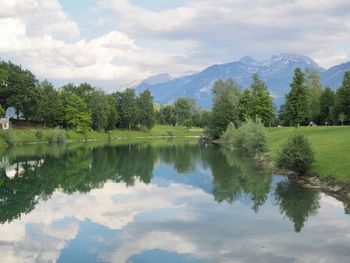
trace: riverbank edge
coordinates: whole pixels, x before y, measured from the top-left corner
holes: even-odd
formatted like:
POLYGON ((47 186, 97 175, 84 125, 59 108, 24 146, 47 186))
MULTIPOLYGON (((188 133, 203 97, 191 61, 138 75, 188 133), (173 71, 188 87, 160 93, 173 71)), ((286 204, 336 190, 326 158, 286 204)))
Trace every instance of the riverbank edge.
MULTIPOLYGON (((67 140, 63 143, 62 144, 70 143, 89 142, 112 142, 133 140, 140 139, 148 139, 152 140, 153 139, 182 139, 180 138, 187 139, 199 139, 200 135, 196 136, 146 136, 126 137, 116 137, 112 139, 91 139, 71 140, 67 140)), ((12 147, 19 147, 28 145, 47 144, 45 145, 53 144, 51 145, 60 144, 58 143, 50 143, 46 141, 33 141, 31 142, 19 142, 19 143, 12 146, 6 145, 0 145, 0 149, 4 149, 12 147)))
MULTIPOLYGON (((164 125, 156 125, 153 129, 145 131, 143 130, 130 130, 118 129, 107 132, 90 131, 84 134, 69 130, 58 130, 65 133, 65 138, 60 143, 88 142, 112 142, 124 140, 145 139, 160 139, 183 138, 191 138, 198 139, 202 134, 202 130, 196 129, 188 129, 184 127, 176 126, 176 127, 164 125)), ((0 134, 0 149, 6 149, 10 147, 15 147, 27 145, 42 144, 50 144, 50 135, 54 134, 56 129, 38 129, 18 130, 14 129, 8 131, 12 141, 11 143, 7 143, 5 136, 6 136, 6 132, 2 131, 0 134), (41 139, 36 135, 41 134, 41 139)))
MULTIPOLYGON (((288 179, 299 184, 302 187, 308 189, 317 189, 340 200, 345 202, 350 203, 350 182, 341 182, 337 181, 335 177, 330 175, 321 177, 317 172, 310 172, 305 175, 301 176, 290 170, 281 169, 275 166, 274 160, 265 155, 257 157, 250 158, 256 165, 269 171, 276 174, 288 177, 288 179)), ((227 147, 229 147, 221 141, 217 140, 209 142, 212 143, 227 147)))

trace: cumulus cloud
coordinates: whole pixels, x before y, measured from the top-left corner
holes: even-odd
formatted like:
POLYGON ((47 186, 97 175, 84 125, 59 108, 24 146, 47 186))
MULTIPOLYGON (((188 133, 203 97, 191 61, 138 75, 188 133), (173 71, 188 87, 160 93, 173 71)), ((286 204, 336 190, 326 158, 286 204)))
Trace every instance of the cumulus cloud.
POLYGON ((90 38, 82 33, 79 23, 69 16, 57 0, 5 0, 0 2, 0 56, 21 64, 30 69, 41 78, 71 81, 77 80, 104 83, 114 90, 156 74, 166 72, 176 76, 200 70, 212 64, 232 61, 246 55, 258 58, 266 58, 273 54, 284 52, 296 53, 312 57, 325 68, 350 60, 350 49, 346 47, 350 41, 350 2, 346 0, 325 1, 303 0, 284 1, 278 0, 249 1, 241 0, 194 0, 177 7, 159 11, 152 11, 129 0, 98 0, 96 5, 89 10, 82 10, 90 20, 94 37, 90 38))
POLYGON ((321 0, 317 1, 311 0, 284 1, 276 0, 253 1, 235 0, 231 1, 223 0, 215 0, 195 1, 185 6, 170 10, 155 12, 132 4, 127 0, 100 0, 100 8, 113 10, 114 21, 120 25, 123 31, 127 32, 134 37, 145 38, 161 38, 192 41, 198 44, 193 52, 194 57, 208 56, 215 60, 229 60, 246 55, 251 55, 259 57, 265 57, 275 53, 284 52, 292 52, 311 56, 324 66, 327 67, 350 58, 348 52, 345 56, 343 50, 339 49, 339 45, 350 42, 350 37, 348 33, 350 29, 350 2, 345 0, 327 1, 321 0))

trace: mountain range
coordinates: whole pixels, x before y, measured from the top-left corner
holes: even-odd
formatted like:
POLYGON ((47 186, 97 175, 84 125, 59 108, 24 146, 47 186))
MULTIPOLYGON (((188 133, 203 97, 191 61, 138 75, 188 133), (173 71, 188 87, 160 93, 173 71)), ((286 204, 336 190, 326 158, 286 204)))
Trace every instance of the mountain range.
POLYGON ((161 74, 149 78, 143 81, 135 87, 137 94, 147 89, 151 90, 155 102, 161 104, 168 104, 173 102, 176 98, 185 96, 195 99, 198 105, 205 108, 210 108, 212 104, 212 89, 213 85, 217 79, 227 79, 232 78, 243 88, 250 87, 253 73, 258 73, 261 79, 265 81, 277 105, 280 105, 283 101, 285 93, 290 89, 290 83, 293 78, 293 71, 297 66, 303 70, 309 68, 317 71, 321 78, 322 85, 332 87, 334 90, 340 86, 345 72, 350 70, 350 62, 334 66, 326 70, 320 66, 312 59, 306 56, 283 53, 278 55, 274 55, 269 59, 259 60, 246 56, 237 61, 223 64, 217 64, 209 67, 200 72, 180 77, 173 78, 168 74, 161 74))

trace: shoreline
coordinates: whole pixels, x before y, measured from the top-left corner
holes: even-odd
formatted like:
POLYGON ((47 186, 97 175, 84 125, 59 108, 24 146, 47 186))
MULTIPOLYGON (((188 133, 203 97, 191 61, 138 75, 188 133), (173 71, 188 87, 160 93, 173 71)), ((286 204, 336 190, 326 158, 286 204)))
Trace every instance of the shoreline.
MULTIPOLYGON (((265 169, 273 173, 288 177, 288 179, 297 183, 302 187, 306 189, 318 189, 323 192, 336 198, 344 201, 350 203, 350 182, 337 182, 335 177, 330 175, 328 176, 322 177, 316 172, 310 172, 306 175, 298 176, 295 172, 288 170, 284 170, 276 167, 271 159, 266 156, 256 157, 250 158, 256 165, 265 169)), ((212 143, 227 147, 229 147, 219 140, 213 141, 207 141, 207 143, 212 143)))
POLYGON ((347 202, 350 202, 350 182, 336 182, 335 177, 329 176, 322 177, 316 172, 310 172, 305 175, 298 176, 294 171, 280 169, 274 166, 273 161, 269 160, 265 157, 258 158, 251 158, 257 165, 266 169, 273 173, 276 173, 288 177, 288 179, 297 183, 302 187, 306 189, 318 189, 323 192, 327 194, 347 202))
MULTIPOLYGON (((159 139, 182 138, 191 138, 198 139, 202 133, 202 129, 192 129, 188 130, 186 127, 162 125, 157 125, 150 130, 134 130, 116 129, 112 131, 105 132, 91 131, 84 133, 78 133, 72 130, 59 129, 58 132, 63 139, 60 143, 83 142, 106 141, 104 142, 113 141, 139 139, 159 139)), ((0 131, 0 149, 5 149, 9 147, 12 147, 28 145, 58 143, 50 141, 50 137, 55 136, 55 129, 49 128, 41 128, 39 129, 11 129, 7 131, 0 131)))

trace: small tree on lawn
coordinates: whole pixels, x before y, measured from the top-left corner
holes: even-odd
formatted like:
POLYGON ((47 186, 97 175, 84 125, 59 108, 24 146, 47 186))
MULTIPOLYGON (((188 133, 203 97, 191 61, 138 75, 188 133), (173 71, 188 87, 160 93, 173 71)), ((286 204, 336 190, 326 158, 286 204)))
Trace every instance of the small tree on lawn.
POLYGON ((309 170, 311 166, 314 161, 314 153, 312 149, 308 139, 304 134, 299 132, 296 132, 290 136, 286 144, 282 148, 278 155, 277 160, 277 165, 278 167, 296 172, 298 175, 305 174, 309 170))
POLYGON ((338 119, 341 123, 341 125, 343 125, 345 120, 346 120, 346 114, 342 113, 340 113, 338 117, 338 119))

